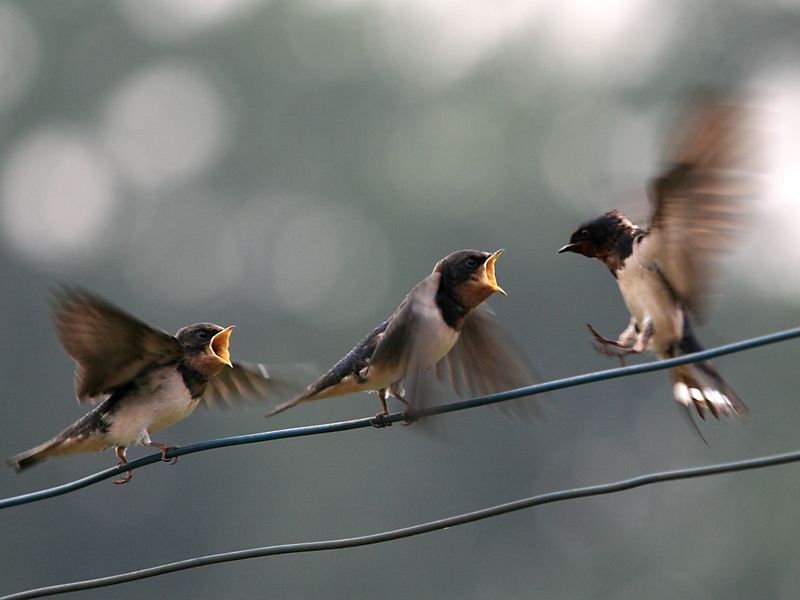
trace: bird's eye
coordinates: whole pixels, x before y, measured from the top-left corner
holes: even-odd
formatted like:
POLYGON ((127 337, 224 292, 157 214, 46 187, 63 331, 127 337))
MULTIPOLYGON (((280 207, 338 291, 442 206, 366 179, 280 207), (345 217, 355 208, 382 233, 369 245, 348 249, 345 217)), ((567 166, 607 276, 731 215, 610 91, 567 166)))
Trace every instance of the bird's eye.
POLYGON ((583 229, 579 232, 579 236, 582 238, 587 238, 589 234, 589 233, 588 229, 583 229))
POLYGON ((207 332, 204 330, 200 330, 197 335, 198 335, 199 338, 204 339, 208 338, 208 332, 207 332))
POLYGON ((468 267, 474 267, 478 264, 476 259, 474 258, 471 258, 467 259, 466 263, 468 267))

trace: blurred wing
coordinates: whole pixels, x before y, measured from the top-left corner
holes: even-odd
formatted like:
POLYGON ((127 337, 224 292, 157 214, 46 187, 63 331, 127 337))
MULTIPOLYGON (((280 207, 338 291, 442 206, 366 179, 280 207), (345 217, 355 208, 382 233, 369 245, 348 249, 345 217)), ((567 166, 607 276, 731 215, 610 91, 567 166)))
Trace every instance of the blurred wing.
POLYGON ((52 305, 56 330, 66 353, 76 362, 76 391, 79 402, 96 399, 109 393, 130 381, 145 368, 177 362, 183 355, 182 346, 175 337, 148 325, 101 298, 77 287, 63 286, 55 292, 52 305))
POLYGON ((758 150, 751 111, 742 105, 703 102, 694 108, 671 153, 672 168, 654 182, 650 195, 655 205, 651 222, 648 246, 656 263, 679 298, 702 322, 706 318, 709 298, 717 291, 721 259, 732 250, 753 220, 758 192, 758 150))
POLYGON ((418 284, 408 295, 391 318, 385 331, 377 342, 375 349, 370 361, 370 371, 388 369, 400 373, 402 377, 426 369, 438 360, 440 355, 435 357, 436 349, 444 343, 444 339, 449 333, 435 301, 435 295, 438 289, 440 277, 439 273, 434 273, 418 284))
MULTIPOLYGON (((465 320, 458 341, 449 354, 435 365, 435 370, 440 381, 450 384, 459 396, 463 398, 484 396, 532 385, 538 382, 538 377, 524 353, 502 326, 496 316, 486 306, 482 305, 472 311, 465 320)), ((497 409, 509 408, 516 413, 529 413, 534 404, 524 399, 496 404, 497 409)))
POLYGON ((291 394, 298 387, 284 379, 272 377, 264 365, 234 362, 232 368, 224 367, 210 382, 203 396, 203 402, 210 407, 217 408, 224 408, 244 404, 251 400, 264 401, 275 401, 291 394))

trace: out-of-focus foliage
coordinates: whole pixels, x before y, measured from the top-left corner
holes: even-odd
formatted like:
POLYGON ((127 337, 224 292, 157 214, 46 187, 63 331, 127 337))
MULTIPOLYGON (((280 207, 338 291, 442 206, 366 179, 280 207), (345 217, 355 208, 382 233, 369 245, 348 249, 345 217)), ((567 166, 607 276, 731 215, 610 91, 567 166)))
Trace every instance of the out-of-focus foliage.
MULTIPOLYGON (((789 0, 723 2, 410 0, 134 0, 106 3, 54 0, 0 3, 0 264, 4 342, 0 347, 0 451, 8 456, 45 440, 82 414, 72 392, 72 367, 51 330, 46 300, 56 280, 76 281, 167 331, 201 320, 238 326, 230 341, 233 359, 272 364, 311 363, 326 369, 391 312, 441 257, 459 248, 506 249, 497 266, 498 282, 509 294, 489 302, 546 379, 615 366, 592 351, 584 321, 613 338, 628 322, 615 282, 599 263, 555 254, 578 223, 612 207, 646 220, 646 180, 659 171, 682 95, 700 84, 758 90, 766 109, 768 189, 754 234, 727 266, 727 287, 701 338, 708 346, 797 325, 799 318, 800 5, 789 0)), ((143 470, 129 486, 99 485, 61 498, 0 512, 0 592, 113 573, 221 550, 360 534, 416 523, 533 494, 675 468, 797 448, 798 345, 790 343, 718 360, 717 366, 753 412, 751 426, 727 422, 702 425, 707 447, 683 421, 663 373, 555 393, 541 421, 528 426, 485 410, 444 417, 450 426, 444 439, 424 436, 412 425, 204 453, 143 470)), ((637 490, 611 497, 542 508, 389 545, 220 566, 118 587, 114 598, 166 597, 445 598, 709 598, 796 597, 800 586, 795 466, 637 490)), ((197 414, 153 439, 178 444, 272 428, 375 414, 377 398, 361 395, 303 405, 265 422, 262 410, 197 414)), ((61 483, 115 463, 109 453, 56 460, 23 475, 0 473, 3 497, 61 483)))

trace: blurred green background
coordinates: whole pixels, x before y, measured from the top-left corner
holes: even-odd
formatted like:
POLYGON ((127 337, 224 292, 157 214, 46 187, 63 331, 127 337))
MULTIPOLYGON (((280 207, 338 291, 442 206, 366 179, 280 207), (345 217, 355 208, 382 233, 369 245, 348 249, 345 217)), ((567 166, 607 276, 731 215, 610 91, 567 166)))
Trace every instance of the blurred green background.
MULTIPOLYGON (((695 85, 735 86, 763 91, 770 113, 772 179, 755 236, 729 266, 725 293, 699 337, 708 347, 795 326, 800 322, 800 199, 800 4, 795 0, 608 0, 293 0, 134 0, 119 2, 54 1, 0 2, 0 275, 2 279, 0 450, 7 457, 47 439, 86 412, 74 401, 72 365, 54 337, 47 307, 48 292, 59 279, 83 285, 171 333, 198 320, 237 326, 231 346, 234 359, 280 365, 307 363, 326 369, 388 315, 441 257, 459 248, 506 249, 497 266, 498 281, 509 294, 489 301, 547 380, 617 366, 592 350, 585 322, 614 338, 629 319, 613 279, 598 262, 555 253, 579 222, 613 207, 646 221, 646 179, 659 171, 677 100, 695 85)), ((664 372, 557 392, 537 423, 526 425, 483 409, 447 416, 447 436, 432 439, 415 426, 328 435, 207 452, 137 471, 126 487, 103 483, 69 495, 0 512, 0 593, 127 571, 195 556, 259 546, 360 535, 406 526, 532 495, 673 469, 798 449, 798 344, 791 342, 717 360, 718 367, 752 410, 752 423, 701 423, 707 447, 683 420, 664 372)), ((420 537, 361 549, 263 559, 215 566, 81 594, 84 598, 729 598, 796 598, 800 592, 800 479, 796 465, 656 486, 600 498, 551 505, 420 537)), ((196 414, 153 439, 183 446, 211 438, 373 415, 379 410, 376 396, 361 395, 303 405, 265 422, 266 408, 196 414)), ((22 475, 0 472, 2 498, 64 483, 116 464, 110 452, 54 460, 22 475)))

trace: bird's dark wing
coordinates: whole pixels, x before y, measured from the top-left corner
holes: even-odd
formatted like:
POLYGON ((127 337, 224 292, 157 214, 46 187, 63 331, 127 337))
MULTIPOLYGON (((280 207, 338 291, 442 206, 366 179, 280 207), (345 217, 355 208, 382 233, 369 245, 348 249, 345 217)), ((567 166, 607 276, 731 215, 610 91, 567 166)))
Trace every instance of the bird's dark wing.
MULTIPOLYGON (((458 341, 449 354, 435 365, 436 375, 442 383, 448 383, 461 398, 484 396, 519 388, 534 385, 539 379, 525 354, 512 338, 489 308, 482 305, 471 311, 464 322, 458 341)), ((516 406, 511 407, 508 403, 500 403, 497 408, 510 407, 516 414, 531 412, 527 408, 534 407, 530 400, 522 399, 513 402, 516 406)))
POLYGON ((271 417, 292 407, 301 402, 342 395, 357 391, 362 377, 362 372, 368 365, 375 348, 387 325, 388 321, 376 328, 362 340, 344 357, 326 373, 302 391, 276 407, 265 416, 271 417))
POLYGON ((267 417, 280 413, 301 402, 346 394, 358 391, 362 378, 380 378, 387 372, 398 374, 393 380, 403 379, 404 375, 415 373, 431 365, 420 366, 427 346, 440 328, 435 326, 438 309, 435 303, 435 297, 440 277, 439 273, 428 276, 411 291, 390 318, 371 332, 323 376, 304 390, 268 413, 267 417))
POLYGON ((55 291, 52 305, 56 330, 66 353, 76 362, 76 391, 79 402, 96 399, 110 393, 127 383, 145 368, 177 362, 183 355, 183 348, 174 336, 150 326, 96 295, 72 286, 64 286, 55 291))
POLYGON ((210 407, 216 408, 236 406, 251 401, 274 401, 292 393, 297 387, 288 380, 280 377, 273 377, 264 365, 238 362, 234 362, 232 367, 224 367, 216 376, 211 379, 203 396, 203 402, 210 407))
POLYGON ((643 248, 658 267, 678 297, 701 321, 705 320, 709 300, 717 290, 720 263, 724 255, 732 249, 753 220, 759 190, 757 173, 759 165, 756 129, 753 125, 753 116, 748 108, 738 104, 701 101, 692 110, 682 133, 678 134, 670 158, 672 167, 653 182, 650 196, 655 205, 650 226, 650 238, 643 248))

